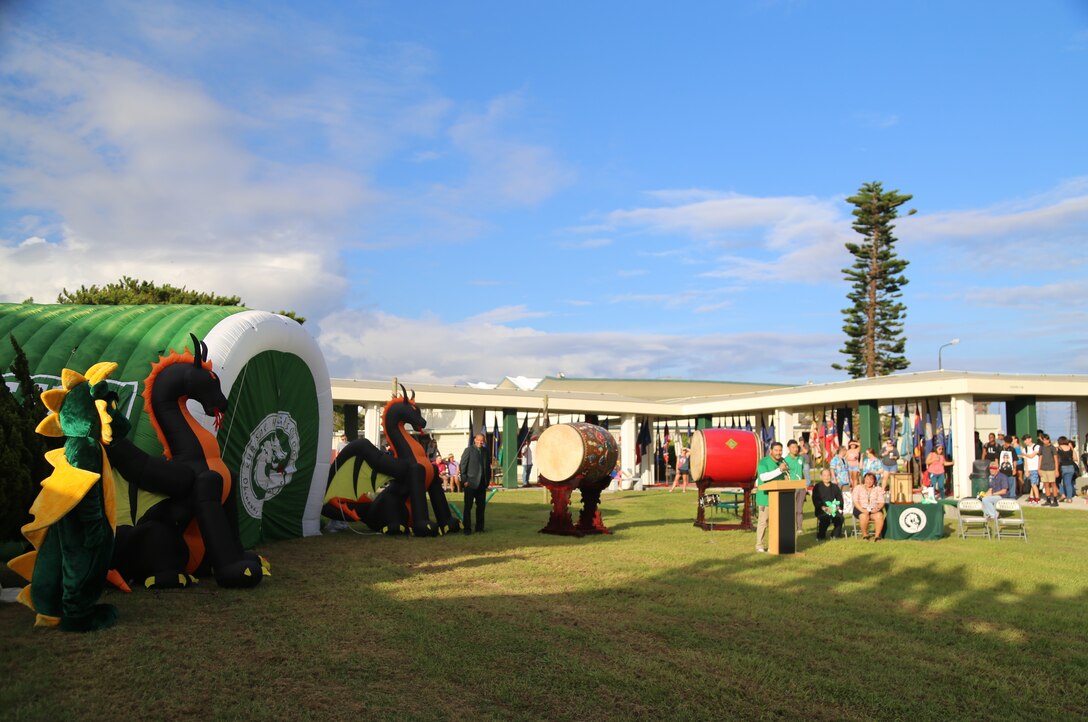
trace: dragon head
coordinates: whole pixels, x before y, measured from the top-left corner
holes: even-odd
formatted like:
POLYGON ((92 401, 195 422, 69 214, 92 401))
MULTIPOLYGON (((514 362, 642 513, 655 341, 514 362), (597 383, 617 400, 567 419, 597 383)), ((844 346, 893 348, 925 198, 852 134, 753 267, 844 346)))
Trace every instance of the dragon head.
POLYGON ((227 397, 223 394, 219 378, 211 368, 211 364, 208 360, 208 346, 193 334, 189 334, 194 344, 193 359, 193 366, 196 372, 190 380, 189 385, 189 398, 195 400, 200 403, 205 414, 215 418, 215 425, 218 430, 228 405, 227 397))
POLYGON ((41 394, 42 401, 50 413, 37 426, 38 433, 47 436, 86 439, 108 445, 116 438, 124 437, 130 430, 129 422, 118 410, 118 395, 107 386, 106 379, 117 369, 117 364, 112 362, 100 362, 88 369, 85 375, 70 369, 63 369, 60 388, 47 390, 41 394))

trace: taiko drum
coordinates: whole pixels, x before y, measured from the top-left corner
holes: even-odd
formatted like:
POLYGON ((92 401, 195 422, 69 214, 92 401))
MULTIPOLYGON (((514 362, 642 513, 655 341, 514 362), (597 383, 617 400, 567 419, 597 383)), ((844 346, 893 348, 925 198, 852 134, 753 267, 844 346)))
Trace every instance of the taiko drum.
POLYGON ((618 456, 618 449, 612 434, 602 427, 587 423, 565 423, 548 427, 541 435, 537 442, 534 461, 541 477, 556 483, 571 482, 577 484, 585 479, 596 480, 608 475, 614 469, 618 456))
POLYGON ((750 484, 754 481, 758 462, 762 456, 762 442, 756 433, 744 430, 724 429, 703 429, 694 432, 691 442, 690 465, 692 479, 698 483, 703 481, 717 485, 750 484))

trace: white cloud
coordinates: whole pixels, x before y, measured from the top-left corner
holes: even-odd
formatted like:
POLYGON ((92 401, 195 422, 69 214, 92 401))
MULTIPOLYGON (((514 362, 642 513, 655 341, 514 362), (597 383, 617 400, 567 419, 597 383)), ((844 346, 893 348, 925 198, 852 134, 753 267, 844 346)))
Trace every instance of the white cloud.
POLYGON ((24 34, 10 49, 1 70, 10 81, 3 86, 8 102, 0 110, 1 144, 8 151, 2 178, 12 207, 47 210, 61 220, 41 243, 15 238, 0 240, 0 261, 6 277, 0 299, 52 301, 61 288, 113 281, 123 275, 240 295, 250 305, 269 308, 294 308, 305 314, 323 313, 338 305, 346 284, 337 269, 336 232, 344 216, 375 197, 362 178, 329 166, 285 166, 246 151, 235 139, 245 121, 210 98, 198 85, 164 75, 132 61, 56 42, 46 48, 40 38, 24 34))
POLYGON ((748 279, 756 276, 769 280, 817 283, 839 278, 839 271, 847 260, 844 244, 854 236, 842 198, 825 199, 789 196, 763 198, 732 193, 719 193, 703 189, 655 190, 650 196, 674 204, 613 211, 606 216, 610 226, 636 233, 686 238, 698 247, 682 247, 653 252, 642 251, 643 255, 659 257, 674 256, 698 261, 705 269, 697 275, 707 278, 748 279))
POLYGON ((473 316, 468 320, 473 323, 486 324, 503 324, 530 318, 537 318, 550 315, 548 312, 530 311, 526 305, 511 305, 492 309, 473 316))
POLYGON ((534 205, 546 199, 573 180, 573 172, 565 167, 547 146, 509 139, 500 131, 505 122, 521 113, 524 101, 519 93, 493 99, 483 112, 465 114, 449 128, 449 136, 455 148, 467 155, 470 167, 469 176, 462 187, 449 189, 453 196, 463 198, 467 197, 477 202, 483 197, 492 202, 499 200, 513 206, 534 205))
POLYGON ((407 382, 455 383, 463 380, 499 379, 512 374, 543 376, 562 370, 568 375, 590 377, 673 377, 793 381, 826 375, 829 364, 836 360, 834 351, 814 351, 804 354, 781 354, 781 348, 832 349, 839 339, 835 336, 820 334, 747 333, 726 335, 684 336, 603 332, 569 333, 548 333, 529 327, 509 327, 478 317, 448 324, 435 319, 410 319, 370 310, 344 310, 322 318, 319 341, 334 377, 381 379, 395 376, 407 382))
POLYGON ((560 244, 561 247, 569 249, 585 249, 602 248, 610 245, 614 242, 611 238, 603 237, 594 237, 574 242, 564 242, 560 244))
POLYGON ((1029 237, 1053 234, 1063 235, 1073 232, 1082 233, 1088 217, 1088 178, 1080 178, 1062 184, 1052 192, 1017 201, 1008 202, 987 208, 935 213, 904 218, 899 223, 901 237, 917 242, 929 242, 966 239, 970 242, 985 238, 1029 237))
POLYGON ((457 243, 485 231, 483 210, 541 202, 572 178, 547 146, 509 138, 507 128, 523 109, 519 95, 497 98, 481 113, 467 113, 427 86, 435 61, 427 49, 411 44, 366 44, 301 19, 289 26, 300 35, 278 53, 263 52, 284 42, 286 32, 265 17, 161 3, 152 8, 122 1, 102 18, 86 17, 89 33, 77 35, 66 19, 70 43, 63 31, 35 30, 33 17, 5 36, 5 53, 0 59, 0 193, 11 218, 0 230, 0 300, 52 300, 63 287, 107 283, 126 273, 139 278, 240 295, 249 305, 293 309, 313 318, 341 305, 347 285, 339 255, 340 248, 402 247, 420 242, 457 243), (403 161, 432 161, 436 174, 449 173, 447 158, 468 167, 437 183, 422 181, 409 188, 374 189, 367 172, 404 149, 403 161), (230 81, 199 72, 208 57, 231 66, 230 81), (308 48, 305 71, 291 65, 296 41, 308 48), (274 83, 277 69, 299 74, 286 83, 274 83), (35 250, 24 246, 31 237, 46 240, 35 250), (265 58, 274 68, 259 68, 253 57, 265 58))
POLYGON ((1022 282, 1033 274, 1060 272, 1086 263, 1081 250, 1088 246, 1088 177, 1069 179, 1047 192, 982 208, 919 214, 901 219, 896 226, 906 252, 915 254, 939 252, 953 269, 960 269, 966 264, 978 273, 986 273, 1022 282))

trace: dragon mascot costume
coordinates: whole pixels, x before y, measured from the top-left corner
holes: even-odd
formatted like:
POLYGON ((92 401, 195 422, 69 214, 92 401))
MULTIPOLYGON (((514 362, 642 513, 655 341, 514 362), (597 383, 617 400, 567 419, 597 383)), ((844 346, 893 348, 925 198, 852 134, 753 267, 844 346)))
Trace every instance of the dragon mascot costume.
POLYGON ((45 453, 54 470, 42 483, 42 489, 29 510, 34 519, 21 530, 34 549, 8 563, 11 568, 30 582, 17 598, 37 613, 36 626, 57 627, 65 631, 85 632, 107 628, 117 623, 117 610, 111 605, 97 603, 106 583, 114 542, 115 515, 113 478, 105 447, 129 431, 128 421, 117 410, 117 394, 109 389, 105 381, 118 365, 109 361, 94 364, 84 375, 69 369, 62 370, 61 388, 44 391, 40 396, 49 413, 36 429, 41 435, 64 438, 64 446, 45 453))

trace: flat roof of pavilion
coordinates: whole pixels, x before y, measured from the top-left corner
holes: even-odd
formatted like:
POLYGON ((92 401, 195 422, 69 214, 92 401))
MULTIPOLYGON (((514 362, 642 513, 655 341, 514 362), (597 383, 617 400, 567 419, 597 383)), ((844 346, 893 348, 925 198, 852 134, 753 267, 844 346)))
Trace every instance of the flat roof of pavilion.
MULTIPOLYGON (((533 391, 514 388, 479 389, 463 386, 412 384, 420 405, 437 408, 542 410, 545 400, 551 413, 634 414, 667 417, 691 417, 762 410, 846 407, 864 398, 885 404, 929 398, 971 397, 976 401, 997 401, 1019 397, 1033 397, 1038 401, 1065 401, 1088 397, 1088 375, 1054 374, 1002 374, 943 370, 895 374, 887 376, 794 386, 753 383, 659 379, 597 379, 546 377, 533 391)), ((332 378, 333 403, 365 404, 384 403, 391 397, 392 382, 332 378)))

